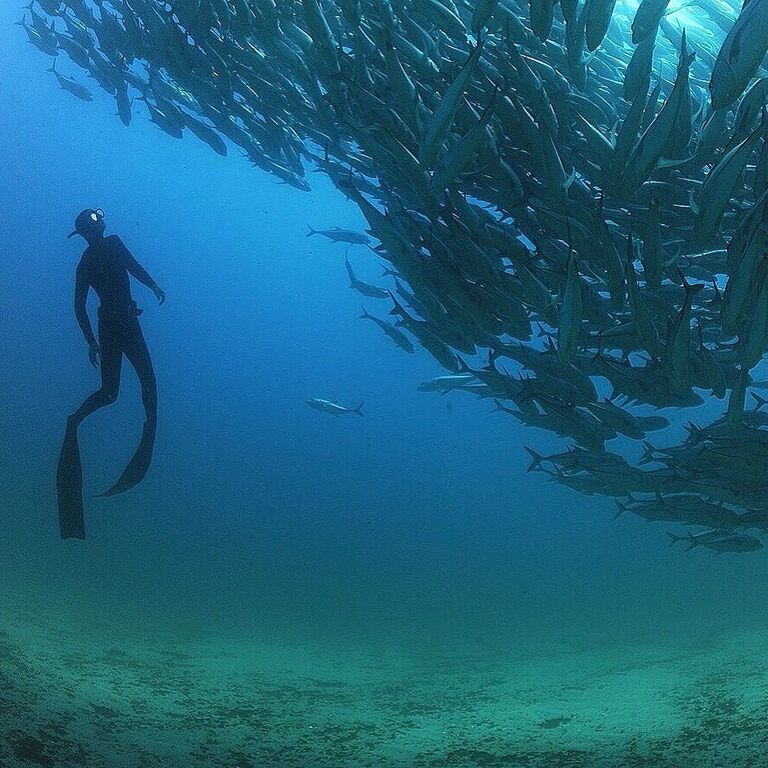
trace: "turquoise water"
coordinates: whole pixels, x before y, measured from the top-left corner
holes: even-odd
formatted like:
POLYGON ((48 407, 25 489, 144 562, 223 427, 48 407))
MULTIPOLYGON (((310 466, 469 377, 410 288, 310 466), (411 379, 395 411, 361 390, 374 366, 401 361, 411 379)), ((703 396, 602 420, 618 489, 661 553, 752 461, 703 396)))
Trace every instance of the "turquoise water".
MULTIPOLYGON (((425 352, 405 356, 359 315, 361 303, 382 317, 389 310, 347 288, 343 246, 305 235, 308 227, 365 229, 360 213, 319 174, 311 174, 311 194, 281 184, 237 155, 222 159, 201 144, 176 141, 152 127, 138 103, 131 128, 121 126, 106 95, 84 105, 59 89, 45 62, 13 25, 20 13, 13 3, 0 8, 0 134, 3 151, 4 274, 0 291, 5 333, 0 348, 3 439, 0 443, 0 555, 3 565, 0 637, 0 766, 21 766, 489 766, 760 765, 767 670, 761 653, 768 631, 765 554, 735 557, 668 549, 663 525, 615 515, 613 503, 556 486, 528 468, 523 444, 554 451, 562 445, 546 433, 522 427, 466 392, 438 396, 417 391, 419 383, 442 372, 425 352), (95 499, 116 478, 139 437, 140 395, 131 371, 126 371, 118 403, 90 418, 81 429, 88 540, 58 539, 54 477, 66 417, 98 383, 72 313, 73 278, 81 244, 66 238, 77 212, 88 205, 106 210, 108 231, 118 233, 169 295, 162 308, 139 285, 133 288, 159 378, 160 422, 155 460, 145 483, 122 497, 95 499), (336 419, 304 405, 311 396, 364 404, 365 417, 336 419)), ((360 277, 378 282, 381 264, 369 249, 353 245, 348 255, 360 277)))

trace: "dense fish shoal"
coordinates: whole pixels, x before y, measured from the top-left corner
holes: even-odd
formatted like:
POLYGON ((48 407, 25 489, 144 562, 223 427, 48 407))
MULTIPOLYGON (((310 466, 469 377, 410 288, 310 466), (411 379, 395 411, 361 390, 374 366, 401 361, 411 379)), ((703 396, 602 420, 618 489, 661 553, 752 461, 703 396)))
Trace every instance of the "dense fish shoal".
POLYGON ((151 0, 34 0, 20 23, 31 44, 57 63, 51 69, 63 90, 89 101, 94 83, 114 98, 120 120, 128 126, 138 109, 169 136, 203 141, 221 155, 236 147, 250 162, 300 190, 309 191, 308 171, 321 171, 362 211, 369 234, 327 228, 317 233, 354 248, 375 240, 374 255, 387 263, 386 285, 360 282, 347 258, 351 286, 378 305, 362 312, 407 353, 420 346, 446 371, 424 389, 461 390, 495 402, 500 415, 564 438, 566 451, 535 462, 535 468, 582 493, 616 497, 626 512, 706 530, 690 533, 690 547, 736 552, 757 550, 768 513, 768 456, 762 384, 755 373, 768 347, 768 298, 765 215, 768 198, 768 71, 768 0, 703 0, 692 7, 667 0, 477 0, 471 3, 452 0, 177 0, 172 5, 151 0), (722 417, 711 424, 692 425, 683 444, 663 447, 655 436, 676 416, 714 399, 722 402, 722 417), (626 446, 641 448, 642 461, 628 463, 626 446))

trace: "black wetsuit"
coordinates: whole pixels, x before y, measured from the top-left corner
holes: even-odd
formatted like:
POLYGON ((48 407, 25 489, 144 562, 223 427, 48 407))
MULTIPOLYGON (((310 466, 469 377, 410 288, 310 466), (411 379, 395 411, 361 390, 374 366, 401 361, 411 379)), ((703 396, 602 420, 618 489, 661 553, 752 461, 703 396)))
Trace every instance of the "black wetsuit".
POLYGON ((132 298, 129 274, 154 290, 157 286, 116 234, 91 243, 83 254, 76 273, 75 306, 76 318, 90 346, 95 340, 86 305, 89 290, 93 288, 100 300, 98 330, 101 359, 101 386, 69 417, 57 473, 57 483, 61 538, 85 538, 85 532, 82 503, 82 473, 76 427, 91 413, 114 402, 118 396, 123 354, 135 369, 141 385, 142 397, 146 417, 140 444, 119 480, 105 495, 120 493, 134 486, 144 478, 151 461, 157 422, 157 394, 156 381, 152 363, 138 319, 140 312, 132 298))
POLYGON ((80 421, 97 409, 115 401, 118 395, 123 354, 134 367, 140 382, 147 421, 156 421, 156 383, 152 362, 137 318, 140 313, 131 295, 129 273, 145 285, 152 286, 154 281, 133 256, 117 235, 111 235, 86 249, 77 268, 75 294, 75 315, 89 345, 95 340, 86 306, 88 291, 93 288, 100 300, 98 330, 101 353, 101 388, 85 401, 74 417, 80 421))

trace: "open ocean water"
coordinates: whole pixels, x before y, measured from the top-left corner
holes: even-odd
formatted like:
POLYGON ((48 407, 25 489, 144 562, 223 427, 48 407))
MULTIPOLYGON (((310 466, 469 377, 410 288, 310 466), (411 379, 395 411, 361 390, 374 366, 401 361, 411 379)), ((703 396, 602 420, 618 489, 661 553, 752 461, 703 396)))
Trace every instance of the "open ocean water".
MULTIPOLYGON (((333 243, 306 228, 366 230, 360 211, 319 173, 308 173, 311 193, 283 184, 233 151, 223 159, 200 142, 176 140, 158 131, 137 99, 129 129, 114 117, 114 102, 97 88, 93 104, 65 94, 17 25, 22 10, 15 1, 0 4, 0 127, 2 242, 0 369, 0 767, 5 768, 436 768, 765 766, 768 734, 768 563, 764 552, 736 555, 668 546, 665 525, 622 514, 610 499, 576 493, 528 470, 525 444, 544 453, 562 450, 564 441, 495 412, 491 401, 458 390, 442 395, 417 390, 418 384, 443 372, 423 349, 407 356, 360 316, 362 308, 386 318, 392 303, 362 296, 347 285, 345 254, 360 278, 381 285, 382 260, 368 247, 333 243), (86 420, 80 431, 88 539, 60 541, 56 509, 56 463, 68 415, 99 384, 73 313, 74 274, 84 243, 67 237, 76 214, 86 207, 103 208, 108 233, 117 233, 168 294, 162 307, 139 283, 132 286, 159 383, 159 427, 154 459, 145 481, 124 495, 96 498, 116 479, 138 441, 142 421, 140 393, 133 371, 125 364, 119 400, 86 420), (335 399, 364 413, 338 418, 307 408, 308 398, 335 399)), ((703 407, 713 417, 724 409, 721 401, 703 407)))

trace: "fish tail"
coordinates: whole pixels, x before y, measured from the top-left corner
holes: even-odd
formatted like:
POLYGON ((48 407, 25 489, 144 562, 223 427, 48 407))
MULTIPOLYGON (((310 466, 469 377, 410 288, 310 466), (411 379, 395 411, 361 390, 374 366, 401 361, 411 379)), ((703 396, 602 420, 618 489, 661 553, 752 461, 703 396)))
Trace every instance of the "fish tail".
POLYGON ((402 305, 398 301, 392 291, 388 291, 389 296, 393 302, 393 308, 389 314, 392 315, 402 315, 404 312, 402 305))
POLYGON ((459 365, 459 373, 469 373, 470 369, 462 357, 458 355, 455 355, 459 365))
POLYGON ((308 231, 306 235, 308 237, 317 234, 317 230, 314 229, 308 224, 307 223, 308 231))
POLYGON ((691 549, 690 545, 691 535, 689 534, 682 536, 677 535, 667 531, 667 535, 670 539, 670 547, 679 541, 689 541, 689 545, 688 549, 691 549))
POLYGON ((353 412, 362 417, 364 415, 362 412, 362 408, 365 403, 361 402, 357 408, 353 409, 353 412))
POLYGON ((535 451, 527 446, 524 446, 525 449, 531 457, 532 461, 527 470, 529 472, 533 471, 541 467, 542 462, 545 460, 545 457, 535 451))
POLYGON ((616 498, 616 502, 618 510, 613 519, 616 520, 620 517, 622 513, 626 512, 628 508, 627 503, 623 503, 616 498))
POLYGON ((688 433, 687 441, 695 444, 702 440, 704 431, 697 425, 692 422, 690 422, 685 428, 688 433))
POLYGON ((643 441, 643 452, 639 463, 642 465, 651 462, 655 460, 654 455, 656 450, 652 444, 648 441, 643 441))
POLYGON ((768 400, 760 396, 753 392, 750 392, 751 396, 753 397, 756 402, 754 412, 758 411, 766 405, 768 404, 768 400))
POLYGON ((672 546, 679 541, 685 538, 674 534, 670 532, 667 532, 667 535, 670 539, 670 547, 672 546))
POLYGON ((367 312, 366 308, 361 306, 362 314, 358 317, 361 319, 370 319, 373 317, 367 312))

